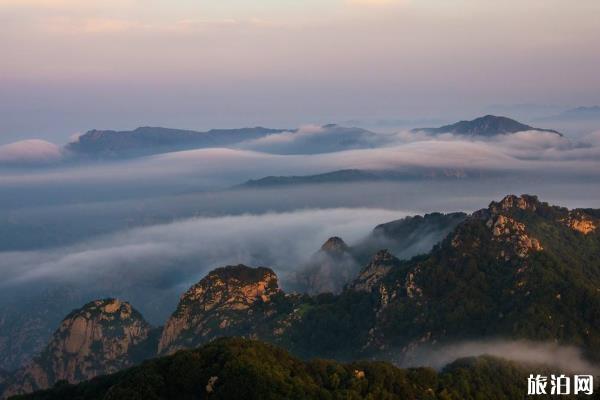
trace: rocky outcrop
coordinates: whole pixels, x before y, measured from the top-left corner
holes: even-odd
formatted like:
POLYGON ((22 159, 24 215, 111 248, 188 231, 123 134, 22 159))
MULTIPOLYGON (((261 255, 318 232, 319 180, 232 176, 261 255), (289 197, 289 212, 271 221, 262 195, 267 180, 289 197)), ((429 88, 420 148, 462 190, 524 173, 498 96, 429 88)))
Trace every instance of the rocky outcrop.
POLYGON ((15 374, 9 381, 4 396, 27 392, 52 386, 55 382, 63 380, 74 382, 90 379, 96 376, 118 371, 133 364, 130 353, 135 347, 145 341, 148 337, 151 327, 129 303, 114 299, 92 301, 80 309, 73 311, 64 319, 41 355, 15 374))
POLYGON ((499 215, 494 218, 487 221, 486 226, 491 229, 493 237, 493 241, 507 245, 505 249, 501 250, 498 256, 508 261, 515 256, 522 259, 528 257, 531 252, 535 252, 543 250, 539 240, 527 234, 524 224, 504 215, 499 215))
POLYGON ((547 206, 547 204, 539 201, 537 196, 527 195, 518 196, 514 195, 507 195, 499 202, 491 202, 488 209, 492 214, 499 214, 504 211, 509 211, 513 209, 518 209, 532 212, 536 212, 541 206, 547 206))
POLYGON ((322 245, 319 251, 312 255, 308 261, 291 274, 289 286, 291 290, 312 295, 326 292, 335 293, 341 292, 345 285, 355 277, 360 267, 354 256, 350 247, 340 237, 331 237, 322 245))
POLYGON ((464 256, 469 252, 480 251, 481 244, 488 240, 495 244, 496 258, 508 261, 515 259, 527 259, 531 253, 542 251, 543 247, 540 241, 529 232, 525 223, 518 220, 517 213, 522 212, 533 215, 549 206, 545 203, 540 203, 536 196, 524 195, 520 196, 510 195, 498 202, 492 202, 487 209, 483 209, 476 212, 462 225, 455 231, 451 243, 452 247, 461 251, 464 256), (474 226, 484 223, 489 235, 474 237, 470 236, 474 226))
POLYGON ((376 254, 368 265, 361 271, 359 275, 350 286, 350 289, 357 291, 371 292, 381 281, 400 261, 387 250, 381 250, 376 254))
POLYGON ((216 336, 224 336, 227 332, 243 335, 252 332, 245 329, 254 312, 253 308, 258 305, 269 303, 274 296, 280 293, 277 276, 270 268, 253 268, 243 265, 219 268, 211 272, 198 283, 190 288, 181 298, 176 310, 167 322, 163 330, 158 349, 159 354, 171 353, 178 349, 195 346, 205 342, 216 336))
POLYGON ((598 220, 586 214, 580 210, 576 210, 569 212, 568 216, 561 221, 573 230, 581 233, 585 235, 595 232, 600 224, 598 220))
POLYGON ((327 252, 332 254, 348 252, 350 250, 346 243, 339 237, 335 236, 328 239, 321 247, 321 251, 327 252))
MULTIPOLYGON (((582 345, 599 359, 597 339, 600 335, 598 314, 588 311, 600 309, 597 250, 600 245, 597 229, 600 210, 571 210, 542 203, 534 196, 510 195, 462 220, 452 232, 428 253, 401 261, 388 250, 380 250, 342 293, 313 296, 282 293, 273 270, 239 265, 215 269, 184 294, 161 334, 157 354, 168 354, 180 349, 196 347, 222 336, 244 336, 279 344, 305 357, 366 357, 382 351, 399 357, 421 346, 472 338, 506 337, 582 345)), ((107 370, 111 371, 131 365, 131 344, 149 334, 145 324, 125 302, 105 300, 91 303, 66 318, 45 352, 20 375, 21 391, 50 386, 59 379, 78 380, 107 370)), ((347 255, 348 247, 339 237, 328 239, 317 254, 332 258, 347 255)), ((208 392, 223 378, 211 374, 202 382, 208 392)), ((414 222, 420 227, 424 221, 404 220, 400 225, 414 222)), ((434 217, 447 224, 444 215, 434 217)))

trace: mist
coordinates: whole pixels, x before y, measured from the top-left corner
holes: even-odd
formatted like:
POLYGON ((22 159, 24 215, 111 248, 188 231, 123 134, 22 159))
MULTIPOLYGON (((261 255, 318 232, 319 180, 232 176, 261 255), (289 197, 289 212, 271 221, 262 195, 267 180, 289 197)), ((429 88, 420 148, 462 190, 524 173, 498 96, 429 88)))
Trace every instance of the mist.
MULTIPOLYGON (((562 372, 596 375, 600 374, 600 365, 595 364, 586 359, 584 353, 578 347, 561 345, 551 342, 536 342, 523 340, 513 341, 497 339, 493 340, 468 341, 445 345, 427 347, 427 346, 420 347, 403 356, 401 360, 396 360, 397 364, 403 367, 411 367, 426 366, 441 369, 448 364, 460 358, 489 355, 525 364, 542 365, 557 368, 562 372)), ((532 373, 540 372, 532 370, 532 373)))
MULTIPOLYGON (((39 328, 32 335, 43 341, 70 310, 97 298, 117 297, 130 302, 151 322, 160 325, 175 308, 180 295, 216 267, 240 263, 274 268, 284 289, 293 288, 295 274, 330 236, 341 236, 350 246, 361 242, 376 225, 407 216, 432 212, 473 212, 506 195, 527 193, 538 195, 542 201, 569 207, 600 207, 600 142, 598 133, 571 139, 529 131, 488 140, 468 139, 445 135, 434 137, 405 131, 378 136, 362 132, 358 148, 337 150, 337 137, 331 149, 312 147, 324 131, 305 132, 299 142, 285 135, 285 149, 263 148, 266 143, 253 143, 252 148, 204 149, 176 152, 121 161, 36 166, 15 165, 0 169, 0 302, 6 321, 12 321, 6 329, 30 323, 21 311, 42 309, 44 304, 52 304, 52 312, 35 317, 39 328), (350 182, 258 188, 239 187, 242 182, 267 176, 309 175, 343 169, 393 170, 407 173, 407 178, 394 181, 350 182)), ((433 244, 427 233, 400 257, 427 250, 433 244)), ((324 289, 339 290, 340 285, 326 280, 336 278, 335 270, 325 271, 324 289)), ((360 269, 362 262, 348 264, 347 271, 360 269)))
POLYGON ((284 276, 309 258, 329 237, 337 235, 352 243, 366 236, 377 224, 403 217, 407 212, 378 209, 337 209, 300 210, 286 213, 246 214, 232 216, 192 218, 171 223, 122 231, 70 246, 49 249, 2 253, 0 268, 3 278, 0 285, 4 290, 19 287, 34 287, 38 290, 49 285, 75 285, 82 288, 93 286, 96 293, 103 296, 124 296, 152 319, 162 320, 173 310, 178 296, 214 268, 242 263, 252 266, 268 266, 284 276))
MULTIPOLYGON (((547 133, 534 131, 517 133, 487 140, 441 135, 435 137, 405 131, 394 134, 368 134, 370 147, 332 152, 315 154, 274 154, 245 149, 203 149, 175 152, 125 161, 59 165, 42 168, 0 168, 0 205, 7 209, 68 203, 72 204, 131 199, 150 199, 158 197, 225 190, 251 179, 273 176, 310 175, 344 169, 391 170, 406 174, 406 180, 426 180, 434 176, 460 177, 464 180, 489 181, 499 177, 542 182, 552 185, 557 182, 597 182, 600 178, 600 140, 597 132, 578 139, 570 139, 547 133)), ((329 135, 318 130, 298 135, 300 143, 296 146, 287 133, 271 136, 283 136, 289 152, 302 152, 306 145, 304 137, 318 136, 317 142, 331 143, 321 137, 329 135)))

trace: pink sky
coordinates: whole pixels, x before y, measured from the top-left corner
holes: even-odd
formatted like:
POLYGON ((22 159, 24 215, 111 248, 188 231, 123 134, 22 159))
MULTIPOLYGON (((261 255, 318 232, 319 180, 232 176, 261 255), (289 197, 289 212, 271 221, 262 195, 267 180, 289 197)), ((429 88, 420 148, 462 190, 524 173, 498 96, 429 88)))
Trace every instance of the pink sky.
POLYGON ((478 114, 487 104, 516 103, 578 105, 600 103, 600 23, 600 2, 593 0, 564 1, 552 0, 511 0, 500 2, 483 0, 267 0, 177 1, 155 0, 0 0, 1 45, 3 55, 0 64, 0 143, 16 138, 36 136, 66 138, 74 132, 94 128, 128 128, 140 125, 164 125, 201 128, 263 124, 285 126, 347 119, 429 117, 478 114))

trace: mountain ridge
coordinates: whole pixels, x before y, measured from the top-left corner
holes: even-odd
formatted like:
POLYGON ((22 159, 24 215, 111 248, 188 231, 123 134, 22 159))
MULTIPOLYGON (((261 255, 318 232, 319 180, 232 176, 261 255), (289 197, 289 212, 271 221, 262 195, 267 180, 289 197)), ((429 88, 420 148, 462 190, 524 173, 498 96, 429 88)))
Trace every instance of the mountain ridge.
POLYGON ((430 134, 442 134, 447 133, 464 136, 479 137, 493 137, 499 135, 511 134, 524 131, 536 131, 552 133, 563 136, 560 132, 549 129, 535 128, 507 117, 490 115, 488 115, 472 120, 464 120, 456 123, 443 126, 436 128, 416 128, 411 130, 411 132, 424 132, 430 134))
POLYGON ((77 140, 66 145, 65 149, 72 154, 96 158, 117 158, 156 154, 165 152, 231 145, 246 140, 255 139, 272 134, 287 131, 283 129, 273 129, 260 127, 231 129, 212 129, 206 132, 190 130, 147 126, 128 131, 102 130, 91 130, 78 137, 77 140))
MULTIPOLYGON (((327 293, 314 296, 285 292, 279 289, 278 278, 271 269, 239 265, 215 269, 184 294, 162 333, 161 344, 145 356, 171 354, 177 350, 199 346, 223 336, 238 336, 259 339, 282 347, 303 358, 324 357, 344 360, 368 357, 385 358, 393 355, 400 361, 419 348, 468 339, 484 340, 501 337, 507 340, 526 340, 549 341, 582 348, 589 360, 600 360, 600 257, 600 210, 572 209, 550 205, 531 195, 509 195, 462 219, 430 252, 402 261, 385 250, 380 250, 351 283, 338 295, 327 293)), ((97 366, 96 356, 101 361, 106 354, 100 352, 87 361, 97 366)), ((21 385, 20 393, 34 387, 21 385)), ((133 363, 133 358, 126 358, 124 366, 133 363)), ((15 387, 11 393, 19 393, 18 381, 15 387)), ((344 247, 334 239, 335 247, 344 247)), ((99 376, 103 371, 96 369, 94 373, 99 376)))

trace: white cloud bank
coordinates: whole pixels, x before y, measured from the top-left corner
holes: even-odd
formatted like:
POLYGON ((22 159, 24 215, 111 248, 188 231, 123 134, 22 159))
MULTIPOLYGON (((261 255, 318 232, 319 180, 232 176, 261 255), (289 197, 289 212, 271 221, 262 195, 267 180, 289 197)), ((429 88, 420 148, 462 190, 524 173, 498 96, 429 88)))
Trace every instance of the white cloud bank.
POLYGON ((283 213, 252 214, 207 218, 193 218, 173 223, 129 230, 68 247, 43 251, 5 252, 0 259, 0 272, 6 285, 49 280, 103 282, 109 286, 114 286, 127 280, 131 284, 136 284, 168 272, 173 276, 193 276, 194 282, 210 269, 231 264, 266 265, 278 271, 289 271, 311 256, 328 237, 339 235, 351 243, 365 236, 378 224, 407 216, 406 212, 377 209, 357 209, 337 208, 333 209, 303 210, 283 213))
POLYGON ((0 146, 0 164, 44 164, 56 162, 62 160, 62 151, 60 147, 50 142, 38 139, 29 139, 0 146))
POLYGON ((545 365, 557 368, 564 372, 590 374, 596 375, 600 373, 600 367, 586 360, 581 350, 573 346, 561 346, 556 343, 528 341, 524 340, 516 341, 499 340, 468 341, 445 346, 439 346, 435 348, 418 348, 399 364, 405 367, 426 366, 440 368, 460 358, 489 355, 528 364, 545 365))
MULTIPOLYGON (((199 189, 211 189, 222 188, 266 176, 309 175, 344 169, 405 170, 421 170, 426 177, 444 171, 470 171, 475 175, 489 173, 546 174, 551 177, 580 176, 600 178, 600 132, 575 141, 547 132, 531 131, 499 136, 489 139, 471 138, 449 135, 430 136, 419 133, 402 132, 394 134, 378 134, 353 128, 305 126, 298 131, 271 135, 261 139, 241 143, 237 149, 213 148, 175 152, 120 162, 80 165, 73 168, 67 165, 59 169, 10 172, 0 172, 0 185, 71 184, 81 182, 89 184, 120 183, 170 185, 180 183, 199 189)), ((4 153, 4 163, 30 162, 47 163, 61 158, 60 149, 50 143, 39 141, 25 141, 0 148, 0 164, 4 153)))

